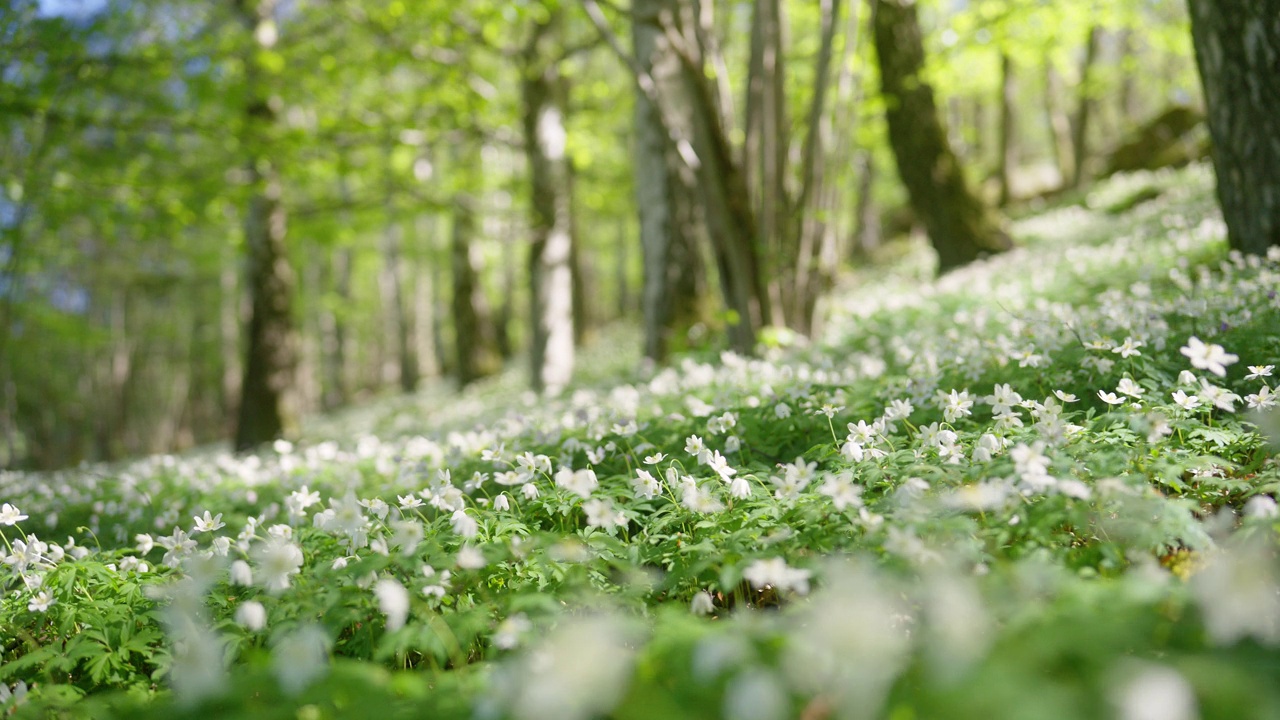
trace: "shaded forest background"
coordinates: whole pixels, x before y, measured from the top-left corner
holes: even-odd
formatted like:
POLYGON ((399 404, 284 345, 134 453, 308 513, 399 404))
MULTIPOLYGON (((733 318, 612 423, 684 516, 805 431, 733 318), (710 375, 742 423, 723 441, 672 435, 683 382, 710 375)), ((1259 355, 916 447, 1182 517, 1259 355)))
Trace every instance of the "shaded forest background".
POLYGON ((230 440, 241 448, 295 433, 300 416, 413 389, 438 377, 464 386, 514 363, 526 368, 531 389, 556 393, 573 378, 574 350, 607 323, 630 322, 646 357, 659 364, 674 352, 752 349, 819 333, 823 298, 844 266, 874 262, 899 244, 931 240, 942 271, 1008 247, 1004 217, 1077 192, 1114 171, 1187 163, 1209 149, 1187 10, 1181 2, 1095 2, 778 0, 493 1, 381 0, 133 0, 76 4, 11 0, 0 22, 0 467, 49 468, 230 440))

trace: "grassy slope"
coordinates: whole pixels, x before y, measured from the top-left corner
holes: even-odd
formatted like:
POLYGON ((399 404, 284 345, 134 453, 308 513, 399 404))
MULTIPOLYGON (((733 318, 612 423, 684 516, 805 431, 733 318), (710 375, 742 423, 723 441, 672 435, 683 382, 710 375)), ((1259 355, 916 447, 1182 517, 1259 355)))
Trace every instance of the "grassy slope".
POLYGON ((1087 204, 1020 220, 1021 249, 929 283, 920 246, 902 254, 897 274, 853 275, 832 306, 822 343, 773 349, 759 360, 685 361, 629 386, 604 381, 634 364, 623 329, 581 359, 590 379, 582 389, 551 402, 524 396, 515 372, 454 397, 439 389, 316 422, 303 445, 249 459, 214 453, 48 476, 0 475, 0 497, 31 517, 4 530, 12 560, 2 575, 0 682, 34 684, 26 712, 132 716, 363 717, 373 705, 392 715, 555 717, 876 717, 913 718, 1280 717, 1280 691, 1265 681, 1280 674, 1280 573, 1275 558, 1277 466, 1243 408, 1272 378, 1245 376, 1280 357, 1277 264, 1224 258, 1207 170, 1127 177, 1100 189, 1087 204), (1193 336, 1240 356, 1220 377, 1179 352, 1193 336), (17 553, 14 543, 31 532, 93 548, 84 558, 68 544, 17 553), (232 560, 245 560, 257 584, 232 584, 232 560), (265 627, 245 628, 248 603, 261 604, 265 627), (1147 186, 1164 190, 1160 198, 1125 208, 1147 186), (222 528, 199 532, 204 510, 221 515, 222 528), (1176 405, 1173 392, 1200 399, 1197 409, 1176 405), (31 607, 41 588, 54 604, 31 607), (708 448, 700 462, 691 435, 708 448))

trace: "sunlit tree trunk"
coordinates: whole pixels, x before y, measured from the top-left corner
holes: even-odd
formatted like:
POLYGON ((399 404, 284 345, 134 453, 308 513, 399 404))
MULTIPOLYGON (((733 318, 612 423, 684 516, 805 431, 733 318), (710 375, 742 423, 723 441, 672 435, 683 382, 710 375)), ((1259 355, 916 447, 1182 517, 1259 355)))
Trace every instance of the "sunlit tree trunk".
POLYGON ((563 110, 565 86, 557 61, 549 57, 558 36, 558 16, 549 22, 536 24, 524 53, 522 88, 524 137, 531 184, 532 234, 529 262, 531 296, 531 385, 539 392, 557 392, 570 382, 575 359, 572 260, 571 200, 568 194, 569 173, 563 110))
POLYGON ((276 28, 274 18, 275 0, 238 0, 236 7, 252 42, 245 60, 246 105, 244 113, 245 141, 249 154, 246 170, 249 181, 249 200, 244 223, 248 261, 247 286, 252 301, 239 412, 234 444, 240 451, 296 432, 297 416, 295 381, 297 338, 293 315, 294 271, 290 265, 285 241, 286 217, 281 201, 281 183, 268 151, 270 133, 276 121, 268 88, 270 72, 262 65, 261 55, 276 43, 276 28))
POLYGON ((1217 189, 1232 248, 1259 255, 1280 244, 1280 0, 1190 0, 1193 42, 1205 96, 1217 181, 1217 189))
POLYGON ((914 213, 923 223, 939 259, 939 269, 944 272, 975 260, 987 254, 1010 248, 1010 238, 1001 230, 996 214, 969 189, 960 164, 948 144, 931 88, 921 77, 925 62, 923 43, 915 3, 910 0, 873 0, 874 42, 879 62, 890 140, 901 178, 907 188, 914 213))

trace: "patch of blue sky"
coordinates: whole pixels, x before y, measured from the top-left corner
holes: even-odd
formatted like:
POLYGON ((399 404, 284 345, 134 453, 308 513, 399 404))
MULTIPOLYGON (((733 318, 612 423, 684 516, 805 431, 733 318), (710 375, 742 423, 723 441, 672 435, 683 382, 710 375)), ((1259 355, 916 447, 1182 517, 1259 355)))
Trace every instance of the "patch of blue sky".
POLYGON ((44 17, 62 17, 72 19, 83 19, 94 15, 107 7, 109 0, 38 0, 38 13, 44 17))

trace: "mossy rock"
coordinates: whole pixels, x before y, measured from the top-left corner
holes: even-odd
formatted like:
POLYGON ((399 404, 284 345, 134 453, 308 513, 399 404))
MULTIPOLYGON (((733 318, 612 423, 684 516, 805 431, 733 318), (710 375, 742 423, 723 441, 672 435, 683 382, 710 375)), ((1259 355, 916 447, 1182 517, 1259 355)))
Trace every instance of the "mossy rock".
POLYGON ((1193 161, 1207 157, 1209 150, 1208 136, 1204 124, 1204 116, 1197 110, 1185 105, 1173 105, 1140 126, 1131 133, 1126 141, 1113 150, 1106 160, 1104 176, 1109 176, 1116 173, 1184 166, 1193 161))

